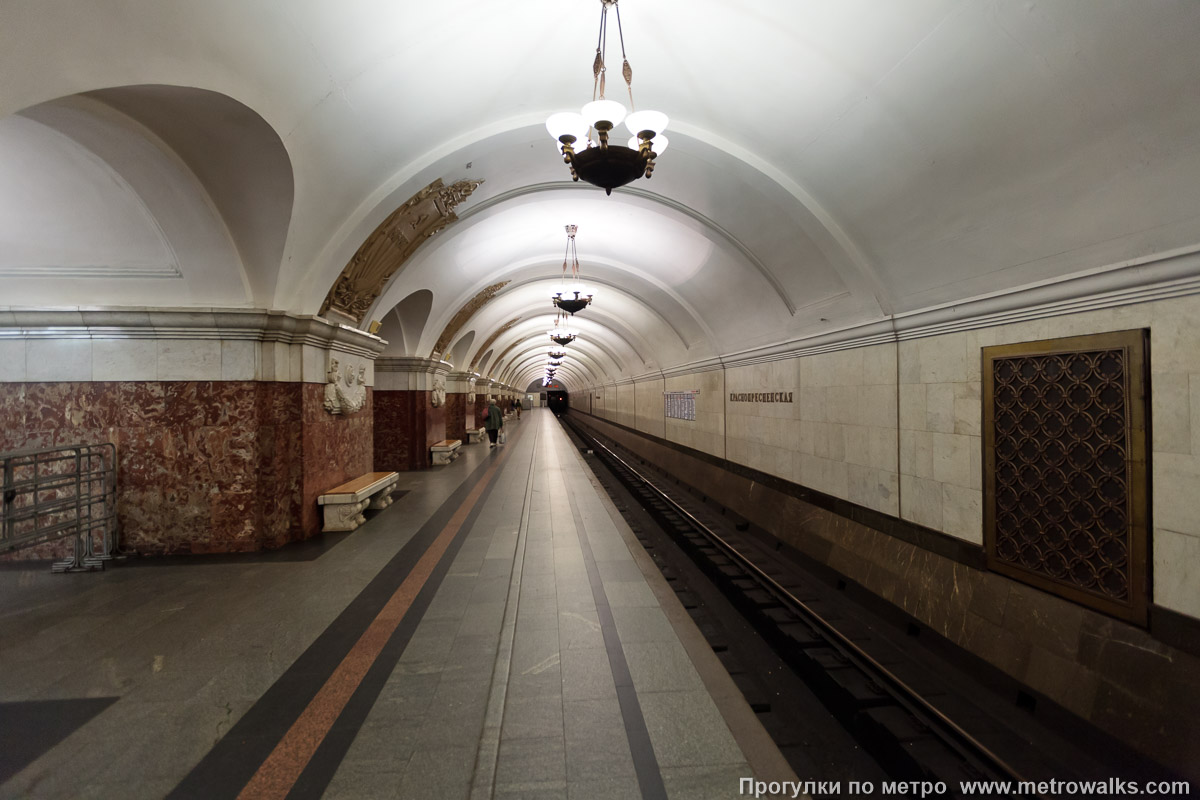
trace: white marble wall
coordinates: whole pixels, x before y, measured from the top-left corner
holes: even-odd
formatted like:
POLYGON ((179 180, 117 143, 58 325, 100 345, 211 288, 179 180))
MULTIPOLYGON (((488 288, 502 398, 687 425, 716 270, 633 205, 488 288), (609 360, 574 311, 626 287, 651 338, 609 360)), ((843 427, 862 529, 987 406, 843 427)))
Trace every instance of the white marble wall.
POLYGON ((720 370, 712 370, 691 375, 673 376, 665 380, 665 392, 699 390, 696 399, 696 420, 665 419, 666 439, 718 457, 726 457, 725 443, 724 372, 720 370))
MULTIPOLYGON (((986 346, 1139 328, 1150 328, 1153 603, 1200 619, 1200 517, 1194 502, 1200 490, 1200 297, 1187 297, 1079 313, 848 350, 644 382, 635 388, 638 429, 974 543, 982 543, 981 349, 986 346), (661 392, 698 389, 696 422, 666 419, 659 435, 661 392), (793 404, 727 403, 726 392, 795 391, 793 404)), ((618 421, 618 388, 611 386, 594 389, 596 415, 618 421)))
POLYGON ((635 407, 635 386, 631 383, 616 385, 616 402, 615 415, 611 418, 619 424, 629 427, 635 427, 636 422, 635 407))
POLYGON ((982 542, 980 350, 985 346, 1139 328, 1150 328, 1152 513, 1153 603, 1200 618, 1200 518, 1194 503, 1200 482, 1200 298, 1188 297, 1031 321, 900 343, 900 406, 903 517, 970 541, 982 542))
POLYGON ((965 540, 982 544, 981 398, 980 393, 981 336, 988 338, 986 329, 899 343, 899 395, 901 514, 903 518, 965 540))
POLYGON ((0 320, 0 382, 219 381, 325 382, 330 352, 344 364, 367 365, 368 385, 373 385, 373 354, 386 343, 365 333, 338 327, 316 318, 255 311, 211 311, 150 309, 145 311, 47 312, 40 317, 33 312, 19 312, 20 319, 0 320))
MULTIPOLYGON (((173 381, 233 381, 276 380, 263 377, 264 350, 277 347, 291 348, 290 360, 299 364, 301 347, 239 340, 197 339, 174 339, 30 338, 0 342, 0 382, 173 381)), ((301 380, 288 377, 280 380, 301 380)))
POLYGON ((801 397, 798 359, 788 359, 752 366, 729 368, 725 373, 727 459, 788 480, 796 480, 796 457, 799 450, 801 425, 800 420, 801 397), (731 393, 762 393, 792 392, 792 403, 735 402, 727 399, 731 393))
POLYGON ((793 481, 879 511, 895 515, 899 513, 901 489, 897 466, 896 348, 893 343, 817 355, 799 359, 800 406, 800 433, 793 481))
POLYGON ((635 384, 636 429, 654 436, 665 438, 665 411, 663 394, 665 390, 665 381, 659 378, 645 381, 635 384))

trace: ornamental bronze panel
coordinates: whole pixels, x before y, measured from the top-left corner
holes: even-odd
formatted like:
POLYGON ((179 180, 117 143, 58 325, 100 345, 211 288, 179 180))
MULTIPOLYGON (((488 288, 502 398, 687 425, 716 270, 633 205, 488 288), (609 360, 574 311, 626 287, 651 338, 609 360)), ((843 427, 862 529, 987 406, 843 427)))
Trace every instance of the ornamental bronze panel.
POLYGON ((1135 330, 983 348, 984 532, 989 568, 1107 614, 1145 625, 1148 602, 1147 332, 1135 330))
POLYGON ((448 186, 439 178, 421 190, 389 215, 360 246, 331 288, 319 312, 321 316, 332 310, 359 324, 394 275, 421 244, 458 219, 453 210, 467 198, 484 181, 480 180, 460 180, 448 186))

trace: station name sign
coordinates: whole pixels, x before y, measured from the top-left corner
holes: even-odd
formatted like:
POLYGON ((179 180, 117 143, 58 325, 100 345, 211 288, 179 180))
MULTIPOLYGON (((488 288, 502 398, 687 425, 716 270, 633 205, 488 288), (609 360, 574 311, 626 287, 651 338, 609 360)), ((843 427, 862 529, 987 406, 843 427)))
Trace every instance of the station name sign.
POLYGON ((730 402, 776 403, 793 403, 793 392, 742 393, 737 393, 731 392, 729 395, 730 402))

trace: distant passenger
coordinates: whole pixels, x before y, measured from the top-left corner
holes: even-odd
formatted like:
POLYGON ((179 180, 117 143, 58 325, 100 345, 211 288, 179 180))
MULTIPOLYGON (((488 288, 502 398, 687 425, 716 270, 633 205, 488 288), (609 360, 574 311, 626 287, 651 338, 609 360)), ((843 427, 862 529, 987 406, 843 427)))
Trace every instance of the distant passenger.
POLYGON ((490 401, 486 422, 484 426, 487 432, 490 442, 489 448, 496 448, 499 431, 503 426, 503 414, 493 397, 490 401))
POLYGON ((521 415, 523 403, 521 401, 517 401, 515 405, 518 422, 521 418, 521 415))

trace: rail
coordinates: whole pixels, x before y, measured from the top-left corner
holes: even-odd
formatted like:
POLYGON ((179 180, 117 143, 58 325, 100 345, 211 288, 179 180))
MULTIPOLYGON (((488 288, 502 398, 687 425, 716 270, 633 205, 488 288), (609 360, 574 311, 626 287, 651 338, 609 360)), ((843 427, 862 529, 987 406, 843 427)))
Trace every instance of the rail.
POLYGON ((658 487, 654 483, 594 436, 582 433, 577 426, 572 426, 577 434, 588 439, 597 452, 617 464, 730 559, 736 563, 762 587, 805 620, 847 661, 863 673, 873 677, 878 685, 901 707, 918 719, 963 759, 995 775, 1007 778, 1016 787, 1023 779, 1019 773, 994 752, 935 707, 899 677, 844 635, 833 625, 776 581, 733 546, 658 487))
POLYGON ((73 537, 71 555, 52 564, 52 572, 70 572, 103 569, 106 562, 119 556, 116 505, 116 452, 113 443, 91 445, 75 445, 25 450, 0 454, 0 473, 2 496, 0 507, 0 554, 73 537))

